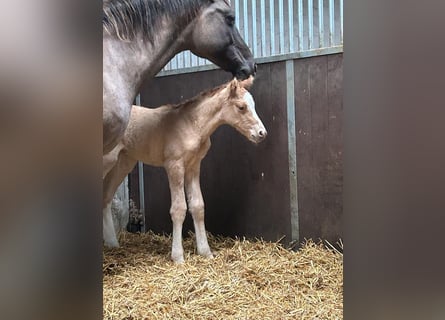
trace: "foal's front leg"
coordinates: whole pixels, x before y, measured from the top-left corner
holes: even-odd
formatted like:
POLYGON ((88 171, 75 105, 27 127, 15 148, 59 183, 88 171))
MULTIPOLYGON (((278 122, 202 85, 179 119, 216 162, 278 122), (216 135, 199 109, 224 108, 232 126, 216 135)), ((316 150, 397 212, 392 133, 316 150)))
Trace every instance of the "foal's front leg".
POLYGON ((180 163, 175 162, 170 164, 165 167, 167 172, 169 182, 171 197, 171 203, 170 212, 173 225, 173 234, 171 258, 176 263, 183 263, 184 259, 182 241, 182 228, 187 209, 184 191, 184 166, 180 163))
POLYGON ((186 183, 186 189, 188 208, 191 213, 193 218, 196 237, 197 248, 198 254, 209 258, 213 258, 213 255, 209 246, 206 234, 204 219, 204 203, 200 186, 199 176, 200 172, 200 165, 199 163, 194 167, 187 171, 185 175, 186 183))

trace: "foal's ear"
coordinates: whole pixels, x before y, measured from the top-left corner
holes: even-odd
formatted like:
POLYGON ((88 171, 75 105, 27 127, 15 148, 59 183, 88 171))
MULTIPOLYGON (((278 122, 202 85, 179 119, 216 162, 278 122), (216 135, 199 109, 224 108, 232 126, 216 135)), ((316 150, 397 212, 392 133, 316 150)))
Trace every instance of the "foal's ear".
POLYGON ((240 82, 241 87, 246 88, 244 89, 248 89, 252 86, 254 79, 255 78, 251 75, 252 76, 248 76, 250 77, 240 82))
POLYGON ((238 90, 240 85, 239 81, 235 78, 229 83, 229 93, 230 97, 235 97, 237 94, 237 90, 238 90))

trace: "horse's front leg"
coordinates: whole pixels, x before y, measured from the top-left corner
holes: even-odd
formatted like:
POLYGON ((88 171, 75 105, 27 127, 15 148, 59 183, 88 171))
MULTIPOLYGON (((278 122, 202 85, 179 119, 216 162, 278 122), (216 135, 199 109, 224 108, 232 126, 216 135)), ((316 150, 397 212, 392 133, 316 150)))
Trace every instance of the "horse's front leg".
POLYGON ((182 242, 182 228, 187 209, 184 191, 184 167, 182 164, 175 162, 166 166, 166 169, 168 177, 171 196, 171 204, 170 213, 173 225, 173 234, 171 258, 176 263, 184 263, 184 258, 182 242))
POLYGON ((193 218, 196 237, 197 247, 198 254, 210 258, 214 258, 209 246, 206 233, 204 219, 204 203, 200 186, 199 176, 200 172, 200 162, 194 167, 187 171, 185 176, 186 182, 186 190, 188 206, 193 218))
POLYGON ((118 158, 103 180, 103 236, 105 245, 109 247, 119 247, 111 211, 111 203, 114 195, 118 187, 127 175, 136 164, 135 160, 127 157, 120 153, 118 158))

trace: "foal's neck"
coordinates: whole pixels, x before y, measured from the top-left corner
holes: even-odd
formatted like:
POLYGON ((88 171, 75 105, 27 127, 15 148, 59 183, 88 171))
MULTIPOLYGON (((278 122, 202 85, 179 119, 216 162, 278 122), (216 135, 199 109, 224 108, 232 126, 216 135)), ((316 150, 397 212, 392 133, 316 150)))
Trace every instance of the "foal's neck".
POLYGON ((223 124, 221 117, 222 107, 223 102, 222 98, 218 93, 213 96, 205 99, 197 103, 197 105, 184 109, 184 112, 187 112, 195 130, 202 139, 206 139, 210 137, 217 128, 223 124))

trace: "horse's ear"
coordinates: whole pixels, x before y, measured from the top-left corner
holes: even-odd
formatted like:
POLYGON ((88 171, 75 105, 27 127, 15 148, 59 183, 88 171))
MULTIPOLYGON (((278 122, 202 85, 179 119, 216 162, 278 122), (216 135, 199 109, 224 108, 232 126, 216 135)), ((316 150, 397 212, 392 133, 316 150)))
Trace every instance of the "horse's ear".
POLYGON ((255 78, 251 75, 252 76, 248 76, 250 77, 240 82, 240 84, 243 88, 248 89, 252 86, 254 79, 255 78))
POLYGON ((230 82, 229 87, 229 93, 230 97, 235 97, 237 95, 237 91, 239 87, 239 83, 237 79, 235 78, 230 82))

